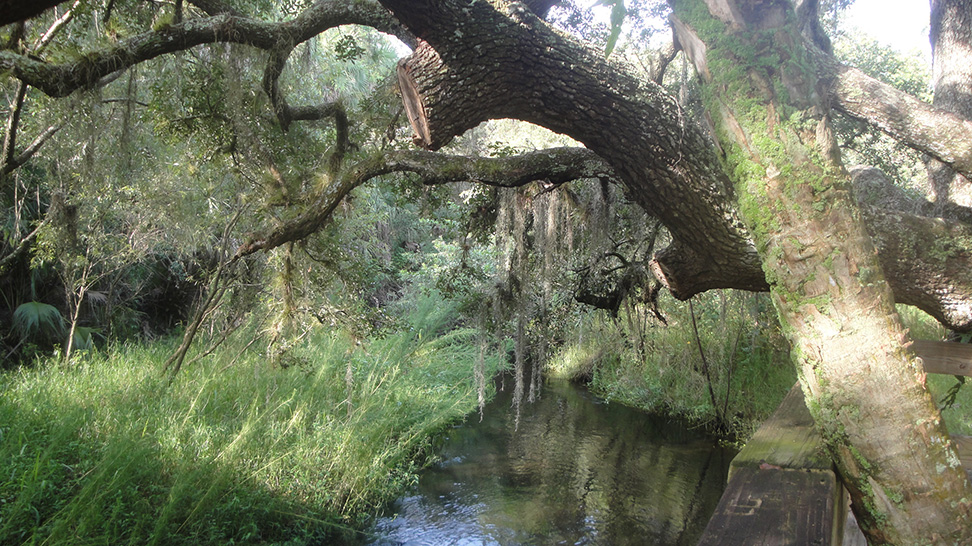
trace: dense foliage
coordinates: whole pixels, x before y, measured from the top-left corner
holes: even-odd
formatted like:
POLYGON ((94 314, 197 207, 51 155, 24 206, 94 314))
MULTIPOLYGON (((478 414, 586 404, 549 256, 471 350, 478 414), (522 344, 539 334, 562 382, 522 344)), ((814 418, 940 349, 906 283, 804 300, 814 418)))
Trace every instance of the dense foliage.
MULTIPOLYGON (((275 87, 292 104, 327 104, 327 116, 281 124, 263 72, 269 53, 236 44, 203 45, 126 69, 61 101, 8 79, 0 82, 8 119, 22 141, 49 135, 21 165, 5 157, 0 176, 0 351, 4 357, 0 393, 0 535, 22 543, 220 544, 312 541, 352 533, 380 503, 412 481, 417 465, 430 457, 433 433, 486 400, 488 378, 512 363, 518 405, 539 395, 543 371, 587 382, 601 395, 656 412, 677 414, 730 438, 745 437, 777 404, 796 378, 767 297, 722 290, 677 303, 652 280, 647 267, 654 251, 671 238, 609 178, 500 188, 470 183, 427 185, 417 174, 387 174, 352 190, 315 233, 264 253, 239 257, 238 246, 308 214, 348 165, 409 146, 410 132, 390 75, 404 45, 365 27, 334 28, 297 46, 275 87)), ((679 96, 686 115, 701 116, 699 87, 682 58, 665 73, 675 51, 654 51, 662 4, 617 1, 609 25, 570 1, 552 11, 553 23, 587 38, 679 96)), ((74 59, 150 28, 165 28, 177 16, 167 4, 78 2, 68 27, 49 45, 42 38, 57 18, 55 13, 0 30, 3 47, 29 52, 49 47, 53 58, 74 59)), ((533 126, 505 121, 487 123, 449 145, 448 152, 497 158, 573 142, 533 126)), ((912 193, 923 166, 914 153, 856 122, 841 120, 839 142, 852 159, 881 166, 912 193)), ((837 53, 903 89, 927 98, 927 75, 916 63, 872 42, 843 40, 837 53)), ((305 3, 233 2, 234 8, 270 19, 301 12, 305 3)), ((843 1, 826 13, 834 23, 843 1)))

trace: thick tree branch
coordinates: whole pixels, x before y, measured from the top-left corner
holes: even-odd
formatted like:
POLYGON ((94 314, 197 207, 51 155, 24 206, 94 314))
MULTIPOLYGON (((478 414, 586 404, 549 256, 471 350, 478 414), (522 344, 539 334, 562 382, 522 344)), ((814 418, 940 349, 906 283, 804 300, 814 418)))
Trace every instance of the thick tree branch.
POLYGON ((405 172, 417 174, 423 184, 432 185, 459 182, 472 182, 504 187, 519 187, 538 180, 555 186, 577 179, 589 178, 610 179, 614 176, 610 167, 589 150, 582 148, 552 148, 504 158, 489 158, 449 155, 423 151, 396 151, 365 160, 346 170, 323 191, 305 213, 264 235, 251 240, 238 249, 234 260, 261 250, 267 251, 289 242, 300 240, 320 230, 327 222, 335 209, 350 191, 376 177, 395 172, 405 172))
POLYGON ((864 216, 866 228, 879 253, 882 268, 898 302, 913 305, 920 308, 941 322, 958 331, 972 331, 972 262, 972 210, 953 204, 943 208, 927 200, 910 197, 898 188, 878 169, 866 167, 852 169, 853 192, 864 216))
POLYGON ((37 15, 48 9, 67 0, 0 0, 0 26, 28 19, 37 15))
POLYGON ((330 28, 346 24, 360 24, 398 35, 408 35, 387 11, 371 1, 345 2, 334 0, 320 0, 293 20, 281 22, 267 22, 226 14, 193 19, 158 30, 141 34, 123 41, 111 48, 89 53, 76 61, 62 64, 53 64, 8 51, 0 51, 0 70, 9 70, 13 76, 37 88, 52 97, 66 96, 76 90, 93 87, 104 77, 142 62, 170 53, 209 43, 238 43, 266 50, 280 49, 280 44, 298 44, 330 28))
MULTIPOLYGON (((510 118, 528 121, 571 136, 602 157, 624 181, 633 200, 666 224, 676 243, 672 252, 691 253, 692 283, 667 283, 690 291, 675 294, 686 298, 699 291, 723 287, 766 288, 754 247, 727 196, 732 192, 709 136, 688 119, 675 100, 654 82, 637 79, 604 59, 603 53, 570 41, 552 29, 517 2, 498 1, 446 6, 428 1, 382 0, 408 27, 426 41, 398 65, 399 83, 418 144, 437 150, 455 136, 487 119, 510 118)), ((662 252, 659 261, 684 257, 662 252)), ((681 268, 674 262, 669 272, 681 268)))
MULTIPOLYGON (((533 122, 579 140, 610 164, 628 189, 630 196, 651 214, 662 220, 673 236, 673 245, 656 253, 651 270, 676 297, 683 299, 712 288, 766 290, 768 286, 749 233, 740 224, 723 165, 708 134, 685 118, 675 101, 651 82, 638 81, 604 60, 600 52, 587 50, 555 33, 516 3, 498 0, 470 5, 446 2, 381 0, 426 42, 399 64, 399 80, 418 144, 433 150, 488 118, 513 118, 533 122)), ((972 319, 941 311, 972 292, 972 284, 961 278, 944 288, 921 277, 890 279, 899 303, 915 304, 937 317, 947 317, 946 326, 972 330, 972 319)), ((918 264, 945 275, 943 262, 918 264)), ((881 260, 894 261, 896 256, 882 252, 881 260)), ((884 222, 877 229, 897 229, 884 222)))
POLYGON ((972 177, 972 122, 952 113, 937 108, 866 75, 858 69, 845 66, 836 66, 832 90, 835 101, 834 106, 852 117, 864 120, 915 149, 926 153, 949 165, 956 171, 967 177, 972 177))

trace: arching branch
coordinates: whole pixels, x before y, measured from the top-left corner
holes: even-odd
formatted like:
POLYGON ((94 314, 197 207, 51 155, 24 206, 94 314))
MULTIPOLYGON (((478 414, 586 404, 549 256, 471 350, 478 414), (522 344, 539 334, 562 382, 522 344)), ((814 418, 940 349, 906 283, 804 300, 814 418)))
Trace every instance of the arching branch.
POLYGON ((0 0, 0 26, 28 19, 37 15, 48 9, 49 9, 67 0, 0 0))
POLYGON ((408 36, 389 12, 376 3, 364 1, 348 2, 333 0, 319 0, 293 20, 281 22, 267 22, 225 13, 209 17, 192 19, 157 30, 136 35, 109 48, 89 53, 72 62, 54 64, 9 51, 0 51, 0 70, 10 71, 13 76, 36 87, 49 96, 58 97, 66 96, 76 90, 93 87, 103 78, 124 69, 166 54, 209 43, 237 43, 272 51, 280 48, 280 44, 298 44, 330 28, 346 24, 360 24, 397 35, 408 36))
POLYGON ((516 187, 539 181, 552 185, 558 185, 574 180, 588 178, 612 179, 614 175, 609 166, 588 149, 567 147, 547 149, 504 158, 488 158, 450 155, 424 151, 397 151, 367 159, 346 170, 326 188, 304 214, 264 235, 255 238, 240 247, 234 260, 261 250, 267 251, 289 242, 302 239, 318 231, 326 224, 334 210, 353 189, 379 176, 395 172, 407 172, 417 174, 423 184, 432 185, 460 182, 472 182, 501 187, 516 187))
MULTIPOLYGON (((493 1, 470 4, 440 0, 382 0, 425 42, 399 64, 399 77, 416 134, 416 142, 431 150, 442 146, 453 137, 489 118, 514 118, 532 122, 580 140, 615 169, 633 199, 665 224, 674 238, 671 246, 656 253, 651 266, 656 275, 680 300, 713 288, 768 289, 750 234, 740 224, 721 162, 708 135, 686 118, 672 97, 645 81, 632 81, 627 74, 553 31, 514 2, 493 1)), ((918 305, 953 328, 972 329, 972 317, 942 310, 962 308, 972 295, 972 278, 964 274, 946 286, 925 282, 949 268, 927 248, 920 248, 908 269, 884 267, 901 273, 924 267, 924 274, 889 279, 899 302, 918 305)), ((879 254, 883 262, 896 260, 893 244, 879 254)), ((892 222, 880 221, 874 228, 896 231, 892 222)), ((679 38, 683 49, 689 40, 679 38)), ((961 239, 948 242, 961 245, 961 239)))

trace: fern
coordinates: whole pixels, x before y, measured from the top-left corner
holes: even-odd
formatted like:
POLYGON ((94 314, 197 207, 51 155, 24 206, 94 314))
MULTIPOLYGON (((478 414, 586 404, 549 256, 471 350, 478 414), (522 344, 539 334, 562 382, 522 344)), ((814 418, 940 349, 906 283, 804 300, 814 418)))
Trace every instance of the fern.
POLYGON ((51 305, 31 300, 18 306, 13 315, 13 329, 24 339, 35 336, 60 337, 64 330, 64 320, 59 310, 51 305))

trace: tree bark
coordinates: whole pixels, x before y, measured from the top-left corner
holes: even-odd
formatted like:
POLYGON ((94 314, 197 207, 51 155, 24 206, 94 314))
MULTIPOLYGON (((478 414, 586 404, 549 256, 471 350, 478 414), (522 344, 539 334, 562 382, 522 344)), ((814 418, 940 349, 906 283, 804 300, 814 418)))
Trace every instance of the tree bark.
POLYGON ((727 152, 727 167, 734 176, 737 200, 755 238, 774 302, 790 342, 807 403, 842 479, 851 493, 854 511, 871 544, 968 543, 972 538, 972 490, 935 406, 925 388, 922 367, 907 353, 907 336, 894 309, 894 298, 852 192, 829 129, 827 96, 818 92, 827 86, 813 69, 811 45, 803 40, 792 5, 784 0, 730 2, 731 10, 719 10, 714 0, 677 3, 676 13, 703 41, 707 78, 707 111, 715 120, 720 141, 727 152))
POLYGON ((872 78, 855 68, 837 65, 831 62, 833 73, 830 90, 835 100, 834 106, 851 116, 865 121, 915 149, 927 153, 967 176, 972 175, 972 120, 923 102, 905 93, 872 78))
POLYGON ((6 25, 12 23, 25 20, 38 15, 48 9, 66 1, 67 0, 0 0, 0 26, 6 25))
MULTIPOLYGON (((437 45, 425 44, 399 68, 403 92, 413 91, 412 118, 422 136, 421 123, 430 125, 422 139, 424 146, 435 148, 489 116, 525 119, 571 135, 595 150, 618 170, 633 199, 665 222, 672 231, 675 243, 657 253, 651 267, 655 275, 678 298, 685 299, 711 288, 768 289, 751 237, 735 213, 729 184, 708 135, 684 117, 676 102, 653 83, 638 81, 603 59, 602 52, 587 50, 550 31, 537 17, 513 3, 501 3, 509 13, 499 12, 486 2, 466 11, 430 11, 422 2, 403 7, 403 13, 437 45), (446 66, 440 54, 452 59, 446 66)), ((411 36, 381 7, 366 1, 353 3, 319 0, 291 22, 271 23, 240 17, 216 0, 192 2, 219 16, 194 19, 132 38, 104 51, 93 52, 80 61, 56 65, 6 51, 0 52, 0 66, 55 97, 98 84, 117 70, 168 53, 203 43, 240 42, 272 51, 263 83, 283 127, 312 109, 317 117, 327 108, 290 107, 276 89, 276 79, 292 46, 337 23, 363 23, 407 38, 411 36)), ((889 280, 900 302, 915 304, 953 329, 972 332, 972 317, 958 310, 968 308, 972 292, 972 270, 951 278, 947 286, 928 280, 942 278, 947 271, 935 269, 941 260, 920 247, 903 259, 882 249, 881 258, 898 262, 889 280), (930 276, 912 275, 908 272, 936 272, 930 276)), ((972 125, 928 106, 922 116, 897 116, 893 127, 881 121, 889 111, 852 109, 853 100, 844 100, 840 106, 892 132, 912 134, 914 145, 938 155, 961 171, 971 164, 967 135, 972 134, 972 125)), ((853 94, 837 85, 838 97, 851 98, 853 94)), ((950 244, 965 251, 970 245, 955 240, 950 244)), ((682 47, 692 48, 691 40, 683 40, 682 47)), ((550 2, 538 0, 540 10, 550 2)), ((908 111, 919 111, 909 102, 908 111)), ((839 76, 834 81, 853 81, 839 76)))
MULTIPOLYGON (((934 106, 953 113, 972 123, 972 0, 931 0, 931 37, 933 54, 933 66, 934 106)), ((932 157, 926 163, 930 185, 936 201, 940 208, 954 202, 967 207, 972 206, 972 185, 968 171, 959 174, 950 166, 932 157)))
POLYGON ((605 60, 602 53, 566 40, 516 2, 482 2, 466 5, 390 0, 384 2, 411 31, 426 41, 399 65, 399 79, 419 144, 433 151, 487 118, 514 118, 532 122, 574 137, 607 161, 625 183, 631 198, 668 226, 675 244, 656 255, 653 269, 676 297, 686 298, 707 289, 729 287, 763 291, 767 287, 752 243, 727 196, 731 193, 728 179, 720 167, 713 142, 684 116, 677 103, 655 83, 636 79, 605 60))
POLYGON ((51 97, 67 96, 76 90, 92 88, 105 77, 139 63, 167 54, 210 43, 238 43, 266 50, 276 50, 285 46, 292 47, 330 28, 345 24, 365 25, 409 39, 410 37, 386 10, 370 2, 346 2, 335 0, 319 0, 294 19, 280 22, 268 22, 224 12, 214 16, 190 19, 184 22, 134 36, 109 48, 89 53, 76 61, 63 64, 53 64, 9 51, 0 51, 0 70, 8 70, 17 78, 35 87, 51 97))
MULTIPOLYGON (((611 164, 635 201, 664 222, 673 234, 674 244, 658 252, 651 266, 653 273, 680 300, 715 287, 765 291, 768 287, 749 233, 737 218, 732 199, 732 188, 716 154, 717 147, 701 129, 684 117, 674 100, 651 82, 639 82, 603 59, 603 54, 566 41, 526 11, 516 11, 514 3, 498 2, 499 10, 489 3, 454 8, 455 14, 441 6, 433 13, 424 3, 389 1, 384 3, 400 13, 403 22, 426 41, 399 65, 399 80, 418 144, 433 150, 486 119, 506 117, 527 120, 574 137, 611 164)), ((896 263, 890 281, 900 303, 914 304, 949 326, 962 331, 972 330, 972 314, 966 312, 972 305, 972 271, 953 265, 968 254, 954 254, 948 271, 957 274, 945 288, 928 273, 945 264, 926 247, 912 247, 906 258, 897 259, 894 233, 889 233, 881 250, 881 259, 896 263)), ((694 45, 691 36, 682 35, 680 45, 687 49, 694 45)), ((708 70, 700 60, 699 72, 708 70)), ((882 222, 883 230, 894 225, 882 222)))

